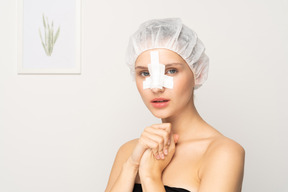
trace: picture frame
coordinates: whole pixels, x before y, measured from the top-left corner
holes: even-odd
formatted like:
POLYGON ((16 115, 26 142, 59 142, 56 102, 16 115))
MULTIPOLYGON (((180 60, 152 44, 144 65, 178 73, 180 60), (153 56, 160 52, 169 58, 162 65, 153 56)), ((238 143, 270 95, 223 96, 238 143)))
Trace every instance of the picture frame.
POLYGON ((18 74, 81 74, 81 0, 17 0, 17 70, 18 74))

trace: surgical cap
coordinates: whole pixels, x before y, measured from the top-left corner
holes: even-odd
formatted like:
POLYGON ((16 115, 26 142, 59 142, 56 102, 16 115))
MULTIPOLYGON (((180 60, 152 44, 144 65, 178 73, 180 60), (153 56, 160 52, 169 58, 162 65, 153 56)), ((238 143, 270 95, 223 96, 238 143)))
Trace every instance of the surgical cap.
POLYGON ((203 44, 195 32, 183 24, 180 18, 167 18, 165 19, 155 19, 147 21, 141 24, 138 30, 130 37, 126 54, 126 62, 130 69, 132 77, 135 78, 135 62, 138 56, 143 52, 150 49, 160 48, 164 48, 175 52, 183 58, 189 66, 192 71, 194 75, 195 89, 199 88, 206 81, 208 77, 209 59, 205 53, 205 48, 203 44))

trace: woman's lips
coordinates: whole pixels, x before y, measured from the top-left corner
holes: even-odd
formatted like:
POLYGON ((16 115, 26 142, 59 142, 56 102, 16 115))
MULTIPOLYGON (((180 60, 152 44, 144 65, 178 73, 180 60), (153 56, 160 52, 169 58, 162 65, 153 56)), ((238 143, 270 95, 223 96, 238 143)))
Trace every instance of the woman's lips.
POLYGON ((158 108, 163 108, 167 106, 170 100, 165 98, 156 98, 152 100, 151 99, 151 103, 153 107, 158 108))

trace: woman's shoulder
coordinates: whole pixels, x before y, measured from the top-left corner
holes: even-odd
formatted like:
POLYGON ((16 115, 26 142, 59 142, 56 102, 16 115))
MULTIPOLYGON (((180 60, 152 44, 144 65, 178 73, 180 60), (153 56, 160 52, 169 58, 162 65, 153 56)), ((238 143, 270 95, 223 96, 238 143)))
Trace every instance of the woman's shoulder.
POLYGON ((243 147, 238 143, 232 139, 229 138, 221 134, 218 135, 214 137, 210 143, 203 157, 203 162, 201 172, 203 173, 208 171, 208 172, 214 169, 218 171, 224 171, 224 167, 225 167, 231 170, 243 167, 245 158, 245 151, 243 147))
POLYGON ((213 138, 206 151, 203 157, 201 165, 198 174, 199 178, 203 184, 203 188, 210 190, 210 186, 219 187, 219 189, 224 189, 221 191, 230 191, 235 188, 240 189, 243 178, 245 157, 245 151, 243 147, 238 143, 232 139, 231 139, 220 134, 213 138))
POLYGON ((129 157, 132 153, 138 141, 138 139, 133 139, 121 145, 119 149, 114 160, 114 163, 112 169, 113 171, 114 167, 117 168, 122 167, 123 164, 127 161, 129 157))
POLYGON ((126 157, 130 156, 138 142, 139 138, 138 138, 128 141, 121 145, 118 151, 118 154, 117 155, 126 157))
POLYGON ((119 151, 127 151, 125 152, 130 151, 132 152, 136 145, 137 145, 139 138, 136 139, 133 139, 129 141, 125 142, 127 143, 122 144, 120 148, 119 147, 119 151))
POLYGON ((217 154, 221 153, 238 154, 244 154, 245 152, 244 148, 237 142, 232 139, 225 136, 221 134, 219 134, 213 138, 207 149, 206 153, 209 154, 217 154))

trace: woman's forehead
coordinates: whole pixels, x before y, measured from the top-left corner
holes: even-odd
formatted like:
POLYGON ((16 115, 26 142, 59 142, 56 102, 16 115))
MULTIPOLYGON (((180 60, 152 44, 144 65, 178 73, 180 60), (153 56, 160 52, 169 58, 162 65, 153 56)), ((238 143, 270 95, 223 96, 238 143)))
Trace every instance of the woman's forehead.
POLYGON ((151 59, 150 52, 153 51, 158 51, 159 59, 159 63, 161 63, 165 65, 172 64, 177 64, 186 63, 184 59, 176 53, 170 50, 161 48, 156 48, 158 49, 153 49, 147 50, 141 53, 137 58, 135 63, 135 67, 140 66, 146 66, 151 63, 151 59))

